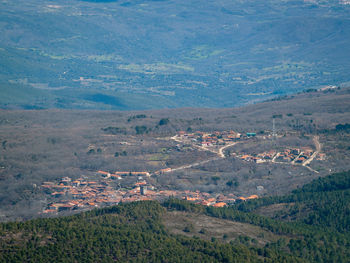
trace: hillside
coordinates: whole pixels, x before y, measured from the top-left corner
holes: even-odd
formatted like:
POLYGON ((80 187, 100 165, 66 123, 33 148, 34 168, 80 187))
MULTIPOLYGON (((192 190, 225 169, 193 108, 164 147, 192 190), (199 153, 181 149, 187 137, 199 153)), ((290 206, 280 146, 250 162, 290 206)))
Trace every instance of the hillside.
POLYGON ((162 199, 175 194, 180 198, 197 198, 197 203, 210 199, 236 199, 240 197, 283 195, 317 178, 335 172, 349 170, 350 153, 349 149, 350 97, 349 88, 320 91, 311 91, 240 108, 226 109, 185 109, 129 112, 115 111, 88 111, 44 110, 18 111, 0 110, 0 221, 21 220, 46 215, 41 213, 46 210, 56 213, 59 205, 70 209, 69 213, 91 209, 97 206, 113 205, 121 201, 144 199, 162 199), (138 196, 140 183, 149 185, 148 196, 138 196), (256 133, 255 137, 248 137, 245 133, 256 133), (273 119, 277 136, 273 136, 273 119), (179 132, 192 136, 189 140, 179 132), (239 133, 241 137, 236 139, 231 136, 239 133), (105 196, 115 196, 111 200, 105 196), (108 173, 114 175, 107 179, 108 173))
MULTIPOLYGON (((348 231, 349 225, 349 185, 350 171, 316 180, 290 195, 247 202, 226 208, 215 208, 197 205, 174 199, 168 200, 161 205, 155 202, 142 202, 126 204, 91 211, 72 216, 47 219, 38 219, 20 223, 16 222, 0 224, 0 262, 74 262, 78 261, 91 262, 221 262, 348 262, 350 238, 348 231), (256 214, 253 209, 276 203, 293 201, 294 207, 307 207, 309 217, 296 217, 288 222, 278 219, 272 219, 256 214)), ((282 218, 290 215, 291 211, 280 211, 278 215, 282 218)))
POLYGON ((168 212, 157 203, 134 203, 86 213, 72 217, 31 221, 21 224, 11 223, 1 226, 1 237, 0 241, 1 247, 0 262, 47 262, 51 261, 72 262, 78 261, 91 262, 189 262, 238 262, 245 260, 252 262, 261 262, 265 259, 269 262, 275 262, 278 258, 288 259, 290 263, 292 258, 285 255, 260 255, 270 249, 261 249, 259 253, 257 249, 237 244, 233 245, 214 242, 203 241, 199 239, 189 238, 179 235, 175 236, 168 233, 161 221, 162 216, 168 212))
POLYGON ((349 16, 350 6, 343 1, 281 1, 275 0, 263 1, 213 1, 204 3, 192 0, 87 1, 72 1, 60 0, 55 1, 21 0, 17 1, 0 1, 0 91, 0 109, 79 109, 136 110, 183 107, 231 107, 264 100, 283 94, 290 94, 311 88, 318 88, 330 85, 343 86, 349 82, 350 28, 349 16))

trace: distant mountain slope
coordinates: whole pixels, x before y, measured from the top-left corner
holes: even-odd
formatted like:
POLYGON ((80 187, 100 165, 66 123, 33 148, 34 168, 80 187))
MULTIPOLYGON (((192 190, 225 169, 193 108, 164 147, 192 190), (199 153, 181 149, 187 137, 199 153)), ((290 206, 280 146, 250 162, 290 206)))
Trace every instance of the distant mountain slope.
POLYGON ((86 109, 142 109, 184 107, 229 107, 262 100, 280 94, 291 93, 312 87, 341 84, 349 81, 350 31, 350 6, 337 1, 220 1, 204 2, 192 0, 142 1, 69 1, 61 0, 55 1, 22 0, 18 1, 1 1, 0 6, 0 92, 5 95, 0 98, 0 108, 63 108, 86 109))

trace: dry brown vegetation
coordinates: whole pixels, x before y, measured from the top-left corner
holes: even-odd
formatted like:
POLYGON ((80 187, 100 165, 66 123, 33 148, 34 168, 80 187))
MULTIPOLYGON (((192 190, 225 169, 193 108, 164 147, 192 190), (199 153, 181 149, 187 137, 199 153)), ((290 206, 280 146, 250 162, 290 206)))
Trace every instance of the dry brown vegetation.
POLYGON ((229 242, 248 237, 250 238, 246 241, 261 246, 265 245, 266 243, 275 242, 281 238, 289 238, 286 236, 281 236, 265 230, 257 226, 250 224, 232 221, 189 212, 173 211, 168 211, 163 217, 163 222, 165 226, 170 232, 170 233, 183 235, 191 237, 198 237, 202 239, 211 240, 214 238, 219 241, 224 242, 229 242))
POLYGON ((272 129, 272 118, 276 119, 276 130, 280 135, 288 131, 295 131, 296 135, 279 138, 276 142, 268 140, 258 142, 254 141, 228 148, 227 151, 259 152, 273 147, 296 146, 312 146, 312 139, 306 135, 319 134, 327 157, 325 161, 314 161, 310 166, 321 173, 317 175, 303 167, 271 164, 258 164, 244 162, 232 156, 180 171, 153 177, 152 184, 161 189, 182 189, 197 190, 215 193, 233 193, 237 195, 259 195, 284 194, 310 181, 318 176, 322 176, 334 171, 350 169, 349 132, 333 132, 336 125, 340 123, 350 123, 350 89, 344 89, 331 92, 310 92, 240 108, 228 109, 184 109, 135 112, 109 111, 75 111, 53 110, 19 111, 0 110, 0 220, 34 217, 50 201, 40 188, 41 182, 54 180, 67 176, 74 178, 82 176, 94 177, 97 170, 113 171, 155 171, 168 167, 176 167, 193 162, 212 158, 215 154, 204 151, 170 140, 170 136, 181 130, 219 131, 230 130, 241 132, 255 132, 259 134, 268 134, 272 129), (263 186, 264 190, 258 191, 256 186, 263 186))

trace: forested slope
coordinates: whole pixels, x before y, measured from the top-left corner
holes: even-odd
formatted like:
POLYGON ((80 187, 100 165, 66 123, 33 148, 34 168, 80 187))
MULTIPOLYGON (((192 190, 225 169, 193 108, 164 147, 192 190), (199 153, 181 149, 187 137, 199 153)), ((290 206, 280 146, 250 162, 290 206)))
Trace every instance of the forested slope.
MULTIPOLYGON (((41 219, 20 223, 9 223, 1 225, 1 245, 0 262, 109 262, 113 261, 122 262, 213 262, 217 261, 226 262, 263 262, 256 249, 240 245, 223 244, 216 242, 209 242, 196 239, 169 235, 161 224, 160 219, 165 210, 157 202, 144 202, 140 203, 134 203, 93 211, 75 216, 51 219, 41 219)), ((271 262, 280 259, 291 261, 291 257, 265 253, 267 262, 271 262)))
POLYGON ((281 236, 277 242, 270 243, 265 246, 278 253, 287 251, 292 255, 304 259, 308 262, 349 262, 350 255, 349 251, 350 241, 350 236, 348 231, 350 227, 350 172, 344 172, 317 179, 301 188, 294 191, 289 195, 263 198, 241 203, 231 207, 225 208, 204 207, 191 204, 176 200, 171 200, 164 205, 169 208, 186 211, 194 211, 215 217, 248 223, 259 226, 281 236), (282 209, 276 209, 274 216, 270 217, 264 216, 264 211, 272 206, 277 207, 282 207, 282 209))
POLYGON ((1 224, 0 255, 0 262, 109 262, 113 261, 124 262, 348 262, 349 256, 350 235, 346 232, 349 228, 349 200, 350 172, 345 172, 318 179, 287 196, 266 198, 241 204, 227 208, 205 207, 174 199, 169 200, 162 205, 156 202, 145 202, 131 203, 87 212, 67 217, 34 220, 23 222, 14 222, 1 224), (162 222, 163 216, 171 210, 179 210, 256 225, 282 237, 275 242, 270 242, 263 246, 254 243, 247 237, 240 237, 228 243, 223 240, 214 239, 210 242, 194 237, 170 234, 162 222), (274 219, 253 212, 260 208, 283 202, 295 203, 290 210, 280 210, 274 219), (296 212, 301 215, 285 221, 280 219, 296 212), (302 213, 303 209, 308 211, 302 213))

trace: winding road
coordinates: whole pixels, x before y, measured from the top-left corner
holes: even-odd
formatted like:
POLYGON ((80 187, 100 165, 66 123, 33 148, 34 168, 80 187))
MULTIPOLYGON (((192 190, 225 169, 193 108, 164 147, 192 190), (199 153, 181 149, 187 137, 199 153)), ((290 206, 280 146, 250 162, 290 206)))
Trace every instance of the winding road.
MULTIPOLYGON (((185 165, 175 168, 171 168, 171 170, 166 171, 166 173, 191 168, 200 165, 202 165, 211 161, 215 161, 220 159, 225 158, 224 150, 229 147, 233 146, 238 143, 237 142, 231 143, 219 148, 218 151, 213 150, 202 146, 194 145, 192 146, 200 150, 209 151, 218 155, 218 157, 211 158, 203 161, 196 162, 191 164, 185 165)), ((183 143, 183 141, 179 140, 177 135, 174 136, 169 139, 171 139, 178 142, 183 143)))
POLYGON ((221 158, 225 158, 224 150, 229 147, 234 146, 236 143, 237 145, 237 142, 233 142, 235 143, 228 144, 224 146, 219 149, 218 154, 221 158))

